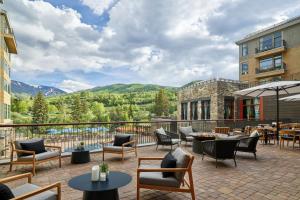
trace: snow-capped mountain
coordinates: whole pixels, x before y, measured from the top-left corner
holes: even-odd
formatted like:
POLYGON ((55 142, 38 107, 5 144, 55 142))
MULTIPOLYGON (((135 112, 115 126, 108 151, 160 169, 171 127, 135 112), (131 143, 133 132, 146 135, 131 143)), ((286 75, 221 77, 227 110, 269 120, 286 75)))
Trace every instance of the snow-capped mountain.
POLYGON ((26 94, 31 96, 35 96, 38 92, 42 92, 45 96, 53 96, 61 94, 65 94, 66 92, 60 89, 53 87, 49 86, 37 85, 32 85, 17 81, 11 80, 12 93, 17 95, 20 94, 26 94))

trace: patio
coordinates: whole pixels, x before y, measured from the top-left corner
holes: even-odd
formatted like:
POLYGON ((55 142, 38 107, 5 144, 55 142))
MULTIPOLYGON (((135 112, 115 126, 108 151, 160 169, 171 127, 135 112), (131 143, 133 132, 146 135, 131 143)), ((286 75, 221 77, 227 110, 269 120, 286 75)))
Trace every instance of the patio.
MULTIPOLYGON (((300 148, 293 149, 286 147, 280 150, 277 145, 264 145, 258 144, 257 160, 254 159, 252 154, 242 153, 238 153, 237 158, 237 168, 235 168, 232 160, 227 160, 219 163, 218 168, 215 168, 215 161, 207 157, 202 161, 199 155, 195 155, 195 160, 193 166, 193 173, 196 196, 197 199, 279 199, 300 199, 300 148)), ((70 163, 70 157, 63 158, 62 164, 62 168, 58 168, 56 161, 49 163, 42 164, 37 167, 37 176, 33 177, 33 183, 43 186, 58 181, 62 182, 62 199, 74 200, 78 199, 82 199, 82 192, 71 189, 67 184, 69 180, 73 177, 90 171, 92 166, 98 164, 102 158, 100 153, 91 154, 91 163, 75 165, 70 163)), ((123 164, 118 156, 107 154, 106 159, 109 165, 111 171, 116 170, 125 172, 130 174, 133 178, 132 182, 119 190, 121 199, 136 199, 136 184, 135 180, 136 174, 137 159, 133 156, 127 156, 123 164)), ((141 190, 141 199, 190 199, 190 194, 164 192, 160 192, 151 190, 141 190)), ((138 157, 163 156, 168 152, 168 148, 160 148, 157 152, 154 145, 146 147, 142 147, 138 149, 138 157)), ((14 168, 13 172, 8 173, 9 165, 0 165, 0 178, 27 172, 31 170, 30 166, 18 166, 14 168)), ((181 147, 192 153, 191 147, 183 145, 181 147)))

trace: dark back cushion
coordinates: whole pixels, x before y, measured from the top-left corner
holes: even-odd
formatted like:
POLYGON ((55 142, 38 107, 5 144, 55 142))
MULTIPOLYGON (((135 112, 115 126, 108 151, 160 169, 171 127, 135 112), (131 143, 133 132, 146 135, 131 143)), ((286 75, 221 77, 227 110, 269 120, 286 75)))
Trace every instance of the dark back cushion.
MULTIPOLYGON (((161 168, 176 168, 176 164, 177 160, 175 159, 171 153, 170 151, 163 159, 161 163, 161 168)), ((162 172, 162 174, 163 178, 172 177, 174 177, 175 173, 173 172, 162 172)))
POLYGON ((14 198, 14 196, 12 192, 8 186, 4 184, 0 183, 0 199, 3 200, 8 200, 14 198))
POLYGON ((115 135, 114 142, 113 146, 121 146, 125 143, 129 142, 131 137, 130 135, 115 135))
MULTIPOLYGON (((32 140, 21 142, 20 141, 20 146, 21 146, 23 150, 33 151, 37 154, 41 153, 46 152, 46 150, 44 145, 44 141, 43 139, 39 139, 37 140, 32 140)), ((23 154, 20 156, 25 156, 30 155, 32 154, 23 154)))

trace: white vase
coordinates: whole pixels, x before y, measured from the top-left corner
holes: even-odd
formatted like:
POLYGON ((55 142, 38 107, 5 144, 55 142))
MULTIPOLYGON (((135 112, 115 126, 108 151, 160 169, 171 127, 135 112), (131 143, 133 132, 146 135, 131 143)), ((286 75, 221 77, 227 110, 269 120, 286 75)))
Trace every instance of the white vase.
POLYGON ((100 181, 106 181, 106 173, 104 172, 100 172, 100 181))
POLYGON ((91 177, 91 181, 99 181, 99 166, 95 165, 97 166, 93 166, 92 169, 91 177))

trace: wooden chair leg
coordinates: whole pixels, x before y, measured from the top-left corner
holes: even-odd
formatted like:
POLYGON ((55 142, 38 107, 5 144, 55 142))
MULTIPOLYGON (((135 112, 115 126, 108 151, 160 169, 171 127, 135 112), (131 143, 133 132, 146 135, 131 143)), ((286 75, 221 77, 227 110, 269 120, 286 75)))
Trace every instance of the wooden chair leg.
POLYGON ((122 152, 122 163, 124 160, 124 152, 122 152))
POLYGON ((12 170, 12 164, 13 166, 12 160, 10 163, 9 172, 13 171, 12 170))
POLYGON ((135 155, 137 158, 137 148, 135 148, 135 155))
POLYGON ((34 177, 36 174, 36 164, 34 160, 33 162, 33 166, 32 173, 34 177))
POLYGON ((61 156, 59 156, 59 168, 61 168, 61 156))
POLYGON ((193 180, 192 172, 190 169, 188 173, 189 177, 190 187, 192 200, 195 200, 195 193, 194 189, 193 180))
POLYGON ((140 189, 137 185, 137 189, 136 200, 139 200, 140 198, 140 189))

